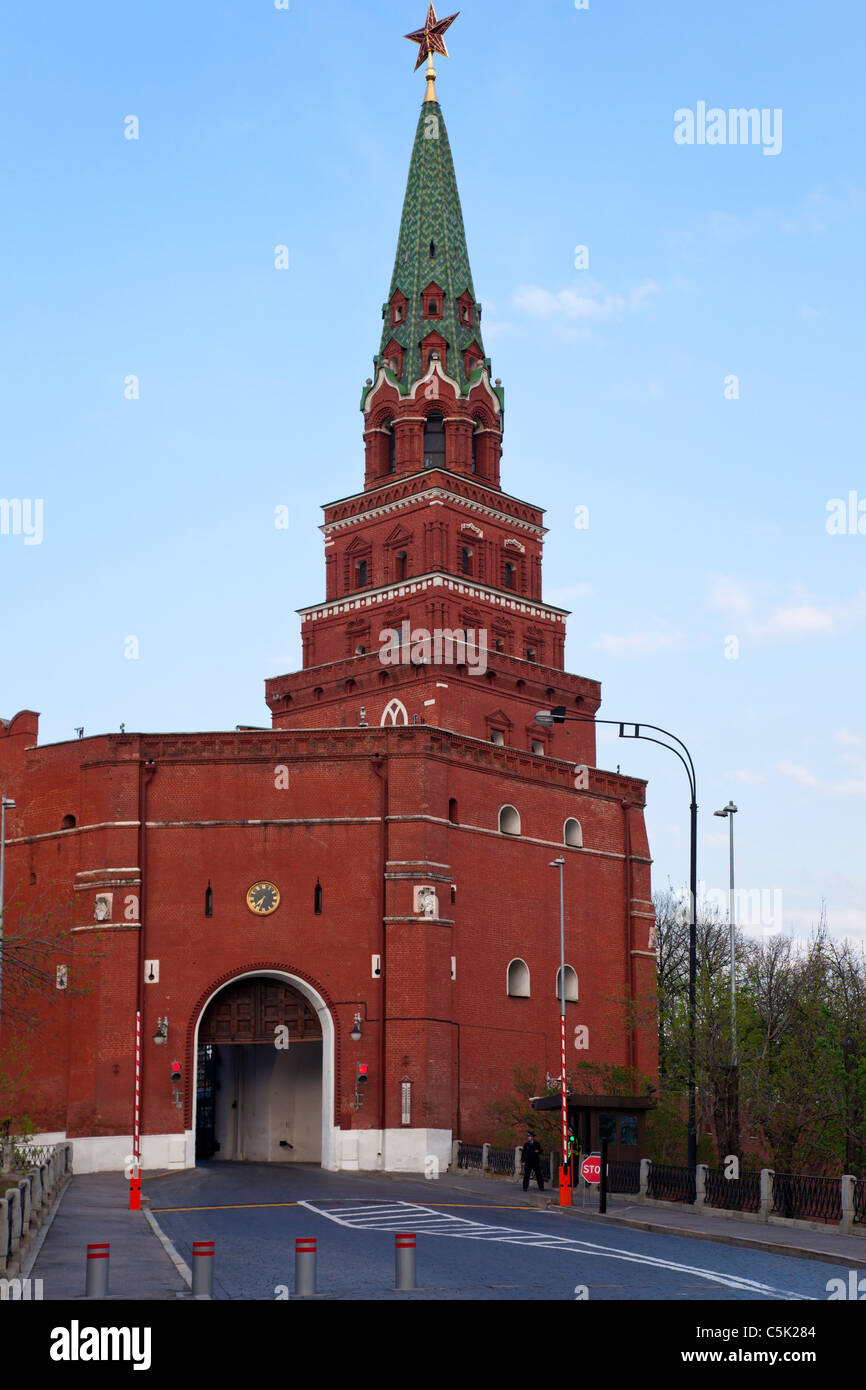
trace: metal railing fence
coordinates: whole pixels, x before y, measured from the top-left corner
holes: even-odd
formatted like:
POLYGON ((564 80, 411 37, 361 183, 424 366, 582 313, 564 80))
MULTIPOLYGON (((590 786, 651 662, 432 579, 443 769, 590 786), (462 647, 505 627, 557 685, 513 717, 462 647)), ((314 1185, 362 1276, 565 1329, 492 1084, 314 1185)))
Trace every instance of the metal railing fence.
POLYGON ((841 1187, 839 1179, 776 1172, 773 1178, 773 1212, 790 1219, 801 1219, 831 1223, 838 1223, 842 1220, 841 1187))

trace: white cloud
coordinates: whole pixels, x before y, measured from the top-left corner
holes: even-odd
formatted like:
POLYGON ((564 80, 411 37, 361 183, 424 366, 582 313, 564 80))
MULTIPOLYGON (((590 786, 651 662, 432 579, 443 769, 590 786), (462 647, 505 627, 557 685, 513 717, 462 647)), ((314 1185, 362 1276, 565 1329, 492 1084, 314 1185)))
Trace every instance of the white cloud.
POLYGON ((776 765, 779 772, 803 785, 832 796, 866 796, 866 778, 849 778, 845 781, 836 783, 823 780, 808 768, 798 764, 783 762, 776 765))
POLYGON ((585 599, 593 594, 593 588, 589 583, 580 582, 575 584, 554 589, 547 592, 547 599, 555 605, 565 604, 572 601, 585 599))
POLYGON ((777 770, 785 776, 789 777, 803 785, 811 787, 817 787, 821 785, 820 780, 811 770, 801 765, 786 762, 777 763, 777 770))
POLYGON ((723 780, 736 780, 745 784, 754 785, 763 783, 766 779, 763 774, 748 770, 738 770, 726 773, 723 780))
POLYGON ((835 732, 833 736, 835 742, 848 746, 859 747, 866 747, 866 737, 858 735, 852 734, 844 728, 835 732))
POLYGON ((581 281, 581 288, 568 287, 554 292, 539 286, 519 286, 513 296, 515 305, 534 318, 600 321, 625 311, 638 311, 646 306, 661 289, 653 280, 645 280, 626 297, 608 291, 598 282, 587 279, 581 281))
POLYGON ((594 648, 611 656, 620 657, 653 656, 683 650, 687 645, 687 639, 683 633, 657 630, 653 631, 645 631, 624 635, 607 634, 594 644, 594 648))
POLYGON ((723 575, 713 575, 707 599, 707 606, 725 614, 732 627, 732 633, 754 645, 813 637, 838 636, 860 625, 866 618, 866 590, 860 590, 850 598, 842 601, 815 598, 798 586, 781 602, 774 598, 764 589, 753 593, 745 583, 723 575))
POLYGON ((792 635, 825 633, 830 633, 834 630, 835 622, 833 613, 829 608, 823 609, 813 604, 803 604, 787 607, 781 607, 774 610, 765 629, 766 634, 792 635))
POLYGON ((711 607, 731 613, 747 615, 753 609, 753 600, 745 585, 723 575, 718 575, 713 577, 711 590, 707 600, 711 607))
POLYGON ((646 280, 637 289, 633 291, 629 298, 629 308, 632 310, 638 310, 644 306, 654 296, 660 293, 660 288, 657 283, 652 280, 646 280))

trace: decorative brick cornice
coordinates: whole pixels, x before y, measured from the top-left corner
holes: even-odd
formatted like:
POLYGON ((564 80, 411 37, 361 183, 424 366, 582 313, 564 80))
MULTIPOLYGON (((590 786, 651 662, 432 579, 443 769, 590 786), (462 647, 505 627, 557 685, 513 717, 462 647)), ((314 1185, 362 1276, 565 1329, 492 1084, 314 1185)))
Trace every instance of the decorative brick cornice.
POLYGON ((432 572, 407 580, 297 610, 303 622, 361 611, 405 597, 443 587, 453 595, 487 602, 508 613, 519 614, 541 621, 549 621, 564 625, 570 612, 542 602, 511 595, 475 580, 457 578, 442 572, 432 572))
POLYGON ((464 476, 438 469, 413 474, 374 490, 356 494, 324 506, 325 522, 320 528, 327 537, 362 520, 366 522, 402 509, 436 500, 451 503, 505 525, 518 527, 539 539, 548 533, 541 523, 544 510, 464 476), (431 482, 434 473, 446 482, 431 482))

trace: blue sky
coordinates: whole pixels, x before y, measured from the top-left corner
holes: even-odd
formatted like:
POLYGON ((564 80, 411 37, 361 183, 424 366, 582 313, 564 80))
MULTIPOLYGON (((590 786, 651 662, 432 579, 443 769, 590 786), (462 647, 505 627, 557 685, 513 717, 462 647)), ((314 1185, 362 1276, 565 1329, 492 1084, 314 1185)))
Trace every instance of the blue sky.
MULTIPOLYGON (((547 508, 545 597, 571 609, 567 669, 602 681, 604 716, 663 724, 688 742, 699 770, 701 878, 714 890, 727 885, 727 828, 710 813, 735 799, 739 885, 783 894, 785 929, 807 932, 825 900, 832 930, 866 941, 864 633, 866 629, 866 535, 828 535, 827 502, 866 495, 863 444, 864 221, 863 6, 851 2, 594 0, 580 12, 570 0, 464 0, 437 83, 456 164, 487 351, 508 392, 502 486, 547 508), (782 112, 780 154, 752 145, 677 145, 673 113, 699 104, 782 112), (589 247, 589 269, 575 270, 575 246, 589 247), (574 528, 578 506, 589 507, 589 529, 574 528), (739 399, 725 399, 728 377, 738 377, 739 399)), ((364 475, 358 399, 378 343, 423 80, 403 35, 423 23, 426 0, 292 0, 287 12, 267 0, 148 0, 147 6, 49 1, 8 6, 1 35, 0 156, 4 180, 0 496, 44 500, 43 542, 0 534, 3 628, 0 713, 40 709, 42 742, 116 729, 193 730, 268 723, 262 681, 300 666, 298 608, 324 596, 320 504, 357 490, 364 475), (275 245, 289 246, 289 270, 274 269, 275 245), (274 529, 274 507, 289 507, 289 530, 274 529), (140 400, 124 399, 127 376, 139 377, 140 400), (140 120, 139 140, 123 137, 128 115, 140 120), (129 635, 139 638, 139 660, 123 656, 129 635)), ((681 883, 687 867, 687 789, 679 764, 659 749, 599 735, 600 762, 647 778, 655 884, 681 883)))

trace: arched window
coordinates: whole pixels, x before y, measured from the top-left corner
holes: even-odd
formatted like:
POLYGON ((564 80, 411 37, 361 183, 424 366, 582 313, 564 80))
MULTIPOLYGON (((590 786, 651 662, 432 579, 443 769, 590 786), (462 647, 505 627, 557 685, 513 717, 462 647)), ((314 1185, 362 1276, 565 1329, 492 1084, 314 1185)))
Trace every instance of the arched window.
POLYGON ((516 809, 510 805, 505 805, 500 809, 499 816, 499 827, 500 833, 512 835, 520 835, 521 831, 521 824, 520 817, 516 809))
POLYGON ((63 830, 74 828, 76 827, 76 819, 74 815, 70 814, 66 814, 62 819, 60 828, 63 830))
POLYGON ((426 419, 424 433, 424 468, 445 467, 445 437, 444 418, 440 413, 435 412, 428 415, 426 419))
POLYGON ((504 568, 504 586, 508 589, 515 589, 516 567, 512 562, 506 562, 504 568))
POLYGON ((314 893, 314 914, 318 915, 322 915, 323 891, 320 883, 317 877, 314 893))
POLYGON ((458 824, 458 804, 456 798, 450 798, 449 800, 448 817, 449 821, 454 824, 458 824))
POLYGON ((387 472, 392 475, 396 470, 395 435, 393 419, 390 419, 385 422, 385 428, 387 432, 387 472))
POLYGON ((473 550, 468 546, 461 547, 460 562, 461 573, 465 575, 472 575, 472 569, 473 550))
MULTIPOLYGON (((578 1002, 578 978, 576 972, 570 965, 566 964, 565 969, 565 994, 566 1002, 578 1002)), ((560 989, 561 989, 560 970, 556 971, 555 992, 557 1000, 561 998, 560 989)))
POLYGON ((205 894, 205 899, 204 914, 206 918, 213 918, 213 892, 209 880, 205 894))
POLYGON ((507 994, 511 997, 525 998, 530 996, 530 973, 526 962, 519 958, 515 958, 509 964, 507 971, 507 994))
POLYGON ((407 579, 407 553, 404 551, 398 551, 395 557, 395 581, 401 581, 407 579))
POLYGON ((473 430, 471 445, 471 470, 474 475, 478 472, 479 447, 480 427, 476 424, 473 430))
POLYGON ((582 847, 582 830, 579 821, 573 818, 568 818, 564 824, 564 845, 574 847, 582 847))

